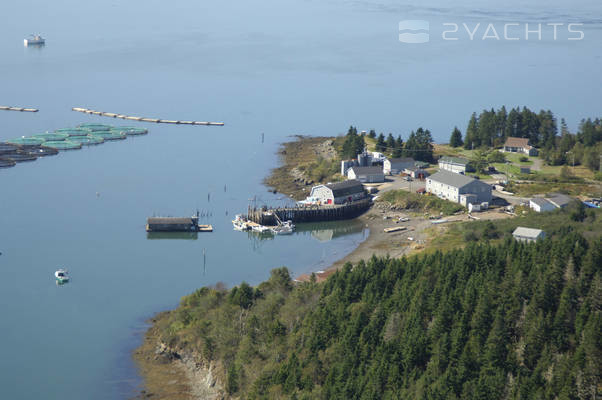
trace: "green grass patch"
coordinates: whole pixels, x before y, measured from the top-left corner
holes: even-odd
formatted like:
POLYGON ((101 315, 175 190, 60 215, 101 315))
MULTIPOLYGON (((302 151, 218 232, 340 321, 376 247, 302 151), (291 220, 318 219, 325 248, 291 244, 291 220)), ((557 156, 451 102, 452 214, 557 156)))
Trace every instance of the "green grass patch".
POLYGON ((490 221, 469 221, 451 224, 430 228, 426 231, 432 238, 425 252, 445 251, 457 248, 461 248, 472 242, 488 242, 492 244, 499 243, 511 236, 513 231, 519 226, 540 229, 544 230, 548 236, 558 236, 569 230, 578 232, 586 237, 594 237, 602 232, 602 209, 585 209, 582 221, 572 217, 576 212, 577 204, 572 204, 565 209, 542 213, 537 213, 528 209, 517 209, 517 217, 501 219, 490 221))
POLYGON ((428 195, 421 195, 403 190, 393 190, 384 193, 378 200, 379 201, 387 202, 398 207, 409 210, 416 210, 433 213, 443 213, 443 215, 451 215, 459 211, 465 210, 465 208, 459 204, 438 198, 439 197, 428 195))

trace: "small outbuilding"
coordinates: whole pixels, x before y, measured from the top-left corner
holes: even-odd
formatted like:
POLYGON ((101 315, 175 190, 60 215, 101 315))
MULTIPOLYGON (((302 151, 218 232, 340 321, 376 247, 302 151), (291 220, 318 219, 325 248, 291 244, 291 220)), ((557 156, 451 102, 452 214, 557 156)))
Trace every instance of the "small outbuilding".
POLYGON ((529 203, 529 207, 535 211, 538 212, 544 212, 551 211, 557 208, 556 207, 556 206, 546 199, 542 197, 538 197, 530 199, 529 203))
POLYGON ((517 227, 514 231, 512 235, 517 241, 530 242, 534 242, 541 239, 545 238, 546 235, 544 231, 538 229, 523 227, 517 227))
POLYGON ((429 175, 427 171, 421 168, 414 166, 410 166, 412 167, 408 167, 403 170, 403 173, 416 179, 424 179, 429 175))
POLYGON ((383 170, 380 166, 360 167, 354 166, 349 169, 347 173, 347 178, 353 180, 357 180, 363 183, 381 183, 385 181, 383 170))

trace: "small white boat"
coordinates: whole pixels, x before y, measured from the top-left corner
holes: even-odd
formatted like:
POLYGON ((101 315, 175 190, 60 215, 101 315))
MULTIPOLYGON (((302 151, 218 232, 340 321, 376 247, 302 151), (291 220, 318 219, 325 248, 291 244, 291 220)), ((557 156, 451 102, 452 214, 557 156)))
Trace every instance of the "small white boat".
POLYGON ((288 235, 293 233, 295 228, 295 225, 289 220, 290 221, 286 221, 278 226, 274 228, 271 228, 272 233, 276 234, 277 235, 288 235))
POLYGON ((269 227, 261 225, 257 225, 252 227, 252 230, 255 232, 263 233, 271 231, 271 230, 269 227))
POLYGON ((24 39, 24 44, 25 46, 34 45, 44 45, 45 43, 45 39, 40 36, 42 35, 36 34, 31 34, 29 39, 24 39))
POLYGON ((56 271, 55 272, 55 277, 57 282, 60 283, 65 283, 69 281, 68 271, 64 269, 60 269, 56 271))
POLYGON ((234 220, 232 220, 234 230, 242 231, 246 231, 250 229, 250 228, 247 221, 242 217, 243 216, 239 214, 237 215, 236 215, 234 220))

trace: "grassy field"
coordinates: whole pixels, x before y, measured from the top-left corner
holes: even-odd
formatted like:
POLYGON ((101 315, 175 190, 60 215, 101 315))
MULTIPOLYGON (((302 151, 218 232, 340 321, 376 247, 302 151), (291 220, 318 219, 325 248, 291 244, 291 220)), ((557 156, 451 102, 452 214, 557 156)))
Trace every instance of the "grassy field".
POLYGON ((431 195, 421 195, 403 190, 393 190, 384 193, 377 201, 387 202, 393 205, 409 210, 413 210, 422 212, 439 213, 443 213, 443 215, 451 215, 459 211, 465 210, 465 208, 459 204, 450 202, 431 195))
POLYGON ((514 218, 501 219, 493 221, 471 221, 435 226, 427 230, 431 239, 426 248, 426 252, 444 251, 463 247, 470 242, 479 241, 500 242, 511 237, 513 231, 520 226, 545 230, 547 234, 552 236, 564 230, 569 229, 582 233, 586 237, 599 236, 602 232, 602 209, 586 209, 584 221, 577 221, 571 218, 571 214, 574 210, 570 208, 543 213, 539 213, 529 210, 521 209, 517 211, 518 216, 514 218))

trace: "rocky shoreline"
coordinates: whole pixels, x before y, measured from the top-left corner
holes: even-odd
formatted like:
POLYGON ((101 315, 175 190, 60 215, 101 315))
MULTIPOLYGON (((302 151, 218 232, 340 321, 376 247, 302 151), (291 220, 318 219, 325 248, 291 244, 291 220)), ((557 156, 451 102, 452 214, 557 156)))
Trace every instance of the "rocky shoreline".
POLYGON ((143 344, 133 352, 133 358, 136 363, 143 378, 145 388, 133 399, 151 399, 190 400, 217 400, 226 398, 225 390, 217 378, 218 372, 218 364, 211 362, 205 362, 200 355, 187 349, 172 348, 161 340, 159 333, 160 322, 169 315, 170 311, 160 313, 149 321, 152 325, 146 333, 143 344))

